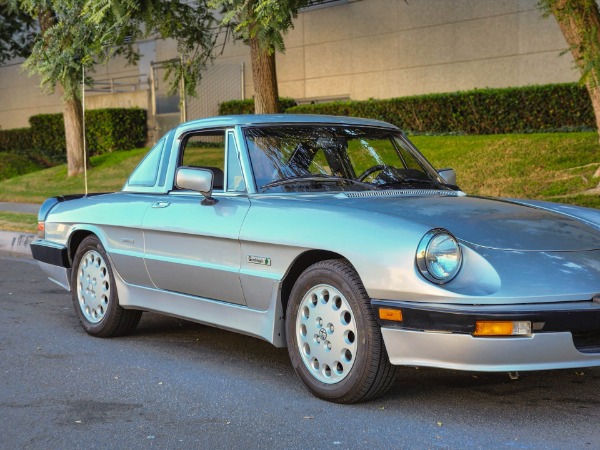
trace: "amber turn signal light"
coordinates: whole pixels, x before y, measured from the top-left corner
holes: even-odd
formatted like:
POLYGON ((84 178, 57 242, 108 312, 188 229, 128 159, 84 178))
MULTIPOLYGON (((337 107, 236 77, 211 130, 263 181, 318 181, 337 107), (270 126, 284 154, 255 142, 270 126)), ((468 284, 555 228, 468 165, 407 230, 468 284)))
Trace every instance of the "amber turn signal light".
POLYGON ((37 227, 37 234, 39 238, 44 238, 45 236, 45 224, 43 221, 39 221, 37 227))
POLYGON ((524 335, 531 335, 531 322, 527 321, 476 321, 474 336, 501 336, 524 335))
POLYGON ((384 308, 380 308, 379 311, 379 318, 383 320, 397 321, 401 321, 403 320, 402 311, 397 309, 384 308))

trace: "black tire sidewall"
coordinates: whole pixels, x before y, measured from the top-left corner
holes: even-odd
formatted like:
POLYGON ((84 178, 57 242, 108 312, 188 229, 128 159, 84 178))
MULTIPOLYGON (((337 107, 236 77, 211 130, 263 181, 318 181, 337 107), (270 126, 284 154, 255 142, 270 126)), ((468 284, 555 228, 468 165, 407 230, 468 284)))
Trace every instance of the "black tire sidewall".
POLYGON ((291 292, 286 314, 286 333, 288 350, 293 367, 298 375, 311 392, 321 398, 342 403, 350 402, 355 393, 364 383, 372 363, 371 359, 373 354, 372 344, 375 331, 366 316, 371 314, 370 307, 364 303, 361 293, 357 291, 357 286, 352 286, 345 277, 330 268, 315 266, 311 266, 299 277, 291 292), (357 331, 357 355, 350 373, 340 382, 333 384, 326 384, 314 378, 306 367, 300 353, 296 336, 296 320, 300 303, 308 291, 319 284, 328 284, 339 290, 345 297, 351 308, 357 331))
POLYGON ((112 335, 118 324, 120 314, 120 309, 116 287, 111 262, 99 239, 94 236, 88 236, 82 241, 77 250, 74 257, 71 284, 73 305, 81 325, 86 332, 91 335, 101 337, 106 337, 112 335), (79 267, 82 259, 85 254, 92 250, 99 253, 107 266, 110 286, 111 286, 109 299, 105 314, 101 321, 97 323, 90 322, 84 315, 79 304, 78 293, 78 277, 79 267))

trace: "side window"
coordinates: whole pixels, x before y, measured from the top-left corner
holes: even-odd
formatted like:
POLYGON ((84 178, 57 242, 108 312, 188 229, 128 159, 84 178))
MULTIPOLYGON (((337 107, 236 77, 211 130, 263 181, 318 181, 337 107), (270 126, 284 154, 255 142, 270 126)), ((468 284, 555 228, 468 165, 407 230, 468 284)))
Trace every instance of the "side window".
POLYGON ((224 130, 211 130, 206 132, 196 133, 189 136, 184 140, 180 165, 182 166, 206 168, 212 170, 214 176, 213 187, 214 191, 222 191, 224 188, 224 166, 225 151, 224 130))
POLYGON ((230 132, 227 136, 227 187, 228 191, 237 192, 245 192, 246 188, 238 156, 237 146, 235 140, 234 134, 230 132))
POLYGON ((133 186, 151 187, 155 185, 158 174, 161 158, 166 140, 166 137, 163 137, 148 153, 133 172, 129 178, 127 184, 133 186))

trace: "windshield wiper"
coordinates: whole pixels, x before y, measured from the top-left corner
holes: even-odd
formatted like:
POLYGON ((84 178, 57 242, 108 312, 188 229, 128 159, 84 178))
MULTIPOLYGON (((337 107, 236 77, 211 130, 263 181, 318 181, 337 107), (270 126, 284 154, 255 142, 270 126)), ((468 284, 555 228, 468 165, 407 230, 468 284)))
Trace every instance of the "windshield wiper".
POLYGON ((365 182, 363 182, 353 179, 335 176, 331 176, 322 174, 313 174, 307 175, 289 177, 273 181, 262 186, 261 189, 267 189, 273 187, 282 185, 306 182, 348 182, 354 184, 359 185, 371 190, 377 189, 377 187, 365 182))

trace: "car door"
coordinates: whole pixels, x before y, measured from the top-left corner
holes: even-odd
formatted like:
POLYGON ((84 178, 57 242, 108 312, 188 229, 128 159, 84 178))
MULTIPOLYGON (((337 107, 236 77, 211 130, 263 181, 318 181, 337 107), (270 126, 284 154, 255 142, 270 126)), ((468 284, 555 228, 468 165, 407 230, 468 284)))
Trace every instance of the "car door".
POLYGON ((234 173, 241 173, 234 134, 223 130, 212 130, 185 137, 180 145, 179 165, 183 166, 208 167, 215 173, 213 196, 218 202, 213 205, 201 205, 202 194, 174 189, 167 194, 159 196, 145 215, 142 226, 144 233, 146 266, 153 284, 160 289, 237 304, 245 304, 240 281, 240 266, 241 254, 239 238, 240 229, 250 206, 244 183, 234 173), (235 157, 224 158, 228 151, 235 157))

